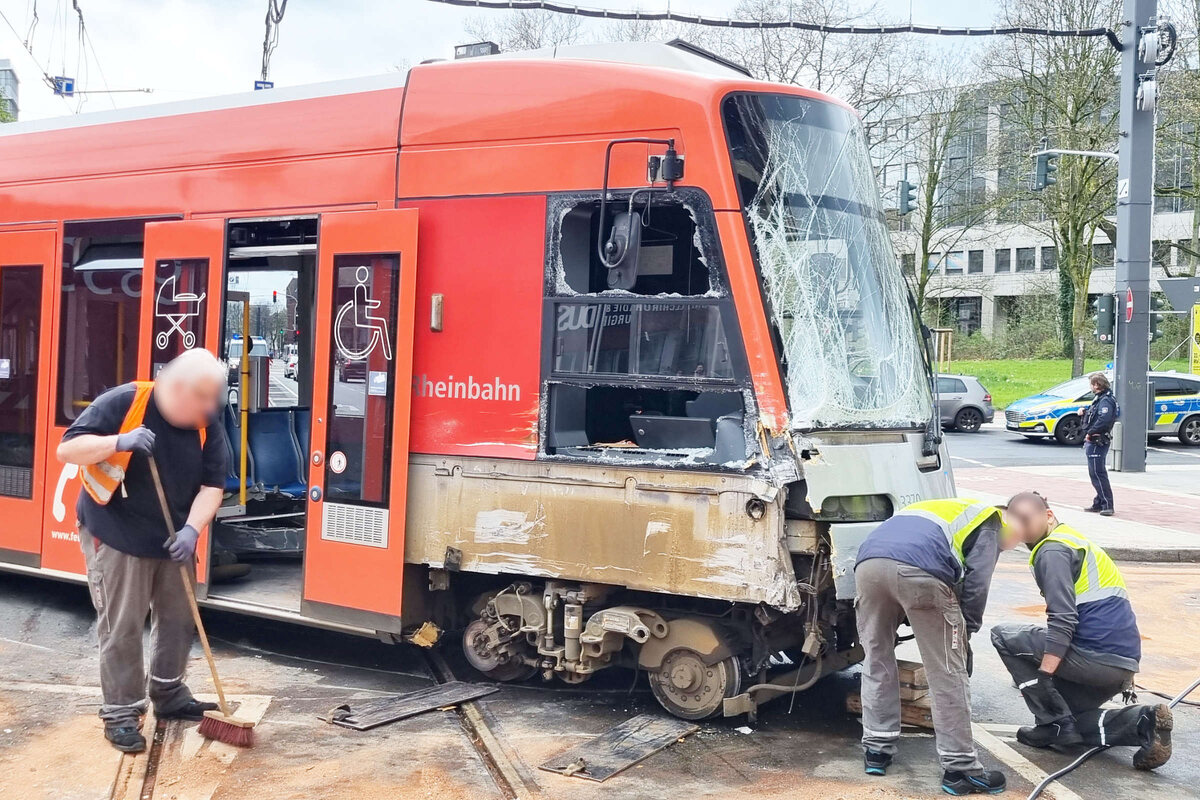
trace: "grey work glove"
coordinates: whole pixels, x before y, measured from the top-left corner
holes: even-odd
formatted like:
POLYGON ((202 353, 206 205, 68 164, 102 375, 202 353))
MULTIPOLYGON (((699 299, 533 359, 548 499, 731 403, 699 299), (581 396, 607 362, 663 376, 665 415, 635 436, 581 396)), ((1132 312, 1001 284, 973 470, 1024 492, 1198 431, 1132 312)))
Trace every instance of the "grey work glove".
POLYGON ((175 533, 174 538, 163 544, 172 560, 185 564, 194 559, 199 533, 196 529, 188 524, 175 533))
POLYGON ((134 452, 148 455, 152 454, 156 436, 154 432, 143 425, 133 430, 118 435, 115 448, 117 452, 134 452))
POLYGON ((973 651, 968 640, 966 647, 966 672, 969 678, 973 675, 973 651))

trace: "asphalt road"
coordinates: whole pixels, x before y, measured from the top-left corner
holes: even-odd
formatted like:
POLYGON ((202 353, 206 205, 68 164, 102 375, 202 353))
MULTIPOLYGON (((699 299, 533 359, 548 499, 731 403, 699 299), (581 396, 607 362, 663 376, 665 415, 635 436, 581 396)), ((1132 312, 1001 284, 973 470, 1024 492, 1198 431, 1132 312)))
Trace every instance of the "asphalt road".
MULTIPOLYGON (((1077 464, 1086 474, 1086 464, 1081 447, 1072 447, 1059 444, 1051 437, 1028 438, 1008 432, 1003 426, 1002 417, 998 412, 996 422, 982 427, 979 432, 970 434, 947 431, 945 435, 955 468, 986 466, 1000 467, 1034 465, 1044 466, 1077 464)), ((1164 438, 1150 442, 1147 457, 1148 465, 1190 464, 1200 466, 1200 448, 1183 446, 1176 438, 1164 438)))
MULTIPOLYGON (((254 748, 208 772, 184 758, 189 734, 180 723, 172 724, 154 798, 230 800, 266 794, 281 800, 308 798, 500 798, 487 769, 453 712, 432 712, 362 734, 329 726, 315 718, 338 703, 417 689, 432 682, 427 660, 418 649, 246 617, 206 612, 228 691, 269 701, 254 748)), ((844 696, 856 688, 855 668, 825 679, 790 706, 786 698, 766 705, 752 730, 740 719, 707 721, 700 731, 603 784, 538 771, 542 761, 638 713, 659 712, 642 678, 614 669, 577 688, 554 683, 506 686, 481 702, 496 737, 540 797, 585 800, 650 800, 654 798, 829 798, 884 800, 939 796, 933 738, 926 732, 905 733, 898 762, 885 780, 862 776, 857 721, 844 711, 844 696)), ((84 589, 75 585, 0 574, 0 798, 83 800, 109 798, 113 753, 102 740, 96 716, 98 675, 93 615, 84 589)), ((1153 687, 1174 691, 1197 669, 1195 654, 1200 648, 1200 567, 1127 567, 1126 574, 1142 620, 1147 652, 1142 679, 1153 687)), ((977 671, 972 685, 983 761, 1010 774, 1010 798, 1024 797, 1038 776, 1066 764, 1067 756, 1026 749, 1013 741, 1014 726, 1027 723, 1028 713, 983 634, 975 638, 977 671)), ((1200 741, 1200 711, 1185 708, 1177 713, 1176 757, 1157 774, 1133 772, 1128 748, 1100 755, 1068 778, 1062 800, 1119 796, 1131 800, 1200 797, 1200 768, 1195 753, 1200 741)), ((1007 553, 998 571, 987 621, 1038 621, 1041 601, 1019 556, 1007 553)), ((458 678, 473 679, 451 639, 444 649, 458 678)), ((209 687, 197 647, 189 670, 197 692, 209 687)))

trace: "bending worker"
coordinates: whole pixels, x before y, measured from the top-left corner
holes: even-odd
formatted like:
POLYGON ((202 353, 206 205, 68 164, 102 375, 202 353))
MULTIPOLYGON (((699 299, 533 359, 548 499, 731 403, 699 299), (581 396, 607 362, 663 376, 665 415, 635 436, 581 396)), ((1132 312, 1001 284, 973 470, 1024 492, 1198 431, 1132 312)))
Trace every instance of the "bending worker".
POLYGON ((226 368, 208 351, 193 348, 164 366, 156 381, 125 384, 102 393, 70 426, 56 452, 60 462, 79 464, 82 490, 76 507, 91 597, 97 613, 103 701, 100 710, 106 737, 118 751, 139 752, 147 745, 139 730, 139 716, 147 710, 147 692, 158 718, 198 720, 216 704, 195 701, 183 680, 195 630, 178 562, 193 566, 199 531, 211 522, 221 502, 226 473, 227 447, 222 425, 212 423, 226 383, 226 368), (168 549, 161 506, 147 461, 155 453, 176 536, 168 549), (148 688, 143 663, 143 631, 148 613, 151 621, 151 656, 148 688))
POLYGON ((1035 726, 1019 728, 1016 739, 1028 746, 1041 748, 1080 745, 1136 746, 1132 764, 1143 771, 1159 767, 1171 757, 1172 714, 1167 704, 1127 706, 1104 710, 1100 706, 1121 692, 1131 690, 1141 655, 1140 634, 1121 573, 1106 552, 1071 528, 1060 523, 1042 496, 1030 491, 1016 495, 1008 505, 1007 518, 1019 537, 1031 550, 1030 562, 1036 581, 1046 601, 1047 627, 1013 624, 993 626, 990 638, 1035 717, 1035 726))
POLYGON ((968 677, 972 669, 969 637, 980 629, 993 572, 1001 550, 1008 548, 1000 508, 964 499, 920 501, 904 508, 874 530, 860 546, 855 572, 858 633, 865 652, 861 687, 864 761, 867 774, 884 775, 894 756, 901 731, 901 711, 895 646, 897 629, 906 617, 914 633, 930 686, 937 752, 943 769, 942 789, 952 795, 1003 792, 1007 784, 1002 772, 984 770, 973 742, 968 677))

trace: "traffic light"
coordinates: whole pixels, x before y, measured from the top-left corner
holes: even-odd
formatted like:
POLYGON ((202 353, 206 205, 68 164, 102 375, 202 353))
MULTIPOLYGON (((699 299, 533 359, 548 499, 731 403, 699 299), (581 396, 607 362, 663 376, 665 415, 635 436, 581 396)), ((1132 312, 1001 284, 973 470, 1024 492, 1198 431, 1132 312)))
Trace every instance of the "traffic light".
POLYGON ((898 213, 905 216, 916 208, 916 186, 905 179, 898 182, 898 213))
POLYGON ((1165 299, 1156 295, 1152 295, 1150 301, 1149 332, 1149 337, 1150 341, 1154 341, 1161 337, 1160 325, 1166 319, 1166 314, 1162 311, 1166 305, 1165 299))
POLYGON ((272 294, 272 302, 273 304, 277 303, 277 291, 273 291, 272 294))
POLYGON ((1111 294, 1101 294, 1096 301, 1096 322, 1095 335, 1098 342, 1111 345, 1115 339, 1115 326, 1116 322, 1115 303, 1115 297, 1111 294))
POLYGON ((1042 153, 1036 156, 1035 176, 1033 190, 1040 191, 1056 183, 1057 179, 1055 173, 1058 169, 1058 154, 1052 153, 1042 153))

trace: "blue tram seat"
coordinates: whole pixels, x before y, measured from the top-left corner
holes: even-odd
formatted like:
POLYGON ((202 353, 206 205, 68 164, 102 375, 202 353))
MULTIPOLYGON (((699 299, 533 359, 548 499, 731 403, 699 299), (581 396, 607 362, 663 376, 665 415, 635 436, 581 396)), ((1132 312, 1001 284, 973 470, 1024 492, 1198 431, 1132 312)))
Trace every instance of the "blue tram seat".
MULTIPOLYGON (((238 472, 240 464, 240 451, 241 443, 240 426, 233 410, 230 405, 225 405, 223 411, 223 419, 228 447, 228 454, 229 460, 225 490, 236 492, 239 486, 238 472)), ((248 447, 247 456, 247 474, 246 478, 247 488, 254 485, 254 465, 252 452, 248 447)))
POLYGON ((311 432, 311 408, 295 408, 293 417, 294 429, 294 435, 298 448, 303 475, 307 479, 308 465, 308 454, 312 449, 310 438, 311 432))
POLYGON ((260 410, 249 415, 248 439, 250 449, 254 456, 254 475, 256 484, 269 491, 276 491, 292 497, 303 497, 306 487, 302 472, 298 447, 293 428, 292 410, 288 408, 260 410))

